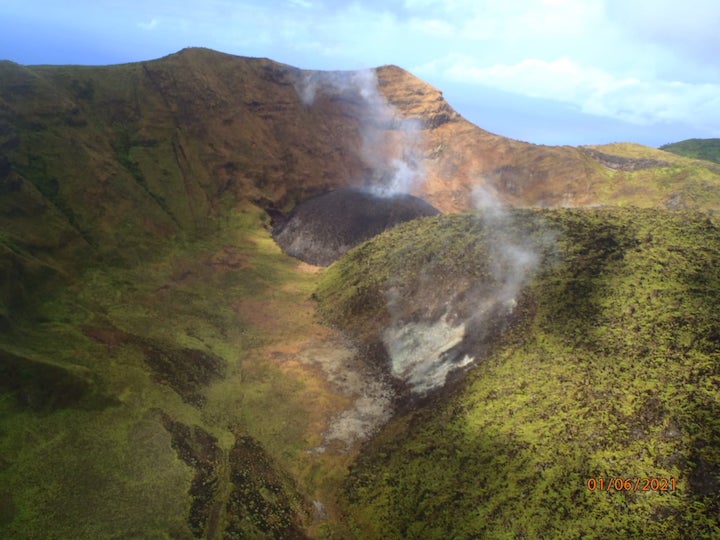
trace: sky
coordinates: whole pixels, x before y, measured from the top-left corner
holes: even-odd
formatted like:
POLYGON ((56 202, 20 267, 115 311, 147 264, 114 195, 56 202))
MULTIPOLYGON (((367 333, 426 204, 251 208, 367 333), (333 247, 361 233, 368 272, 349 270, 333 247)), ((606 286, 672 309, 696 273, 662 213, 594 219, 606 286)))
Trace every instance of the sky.
POLYGON ((155 59, 191 46, 201 46, 236 55, 268 58, 304 69, 360 69, 389 64, 399 65, 442 91, 448 102, 463 116, 483 129, 519 140, 548 145, 580 145, 630 141, 655 146, 688 138, 720 137, 720 2, 713 0, 390 0, 351 1, 341 0, 90 0, 0 0, 0 58, 23 64, 112 64, 155 59))

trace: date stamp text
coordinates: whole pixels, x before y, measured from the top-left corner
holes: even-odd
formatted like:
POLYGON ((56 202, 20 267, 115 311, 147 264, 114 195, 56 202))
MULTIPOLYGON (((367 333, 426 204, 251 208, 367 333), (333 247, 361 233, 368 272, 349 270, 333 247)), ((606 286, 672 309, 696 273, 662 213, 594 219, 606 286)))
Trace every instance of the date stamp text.
POLYGON ((597 491, 605 491, 607 492, 614 491, 640 492, 645 491, 662 492, 677 491, 677 478, 668 478, 630 477, 626 478, 618 477, 613 478, 597 477, 592 477, 587 480, 586 486, 588 490, 592 492, 597 491))

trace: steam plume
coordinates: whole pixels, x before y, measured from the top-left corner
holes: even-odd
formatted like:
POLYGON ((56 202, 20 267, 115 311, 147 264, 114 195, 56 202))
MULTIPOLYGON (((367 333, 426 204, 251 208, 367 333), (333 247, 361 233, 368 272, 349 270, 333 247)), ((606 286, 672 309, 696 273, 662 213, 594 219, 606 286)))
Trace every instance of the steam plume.
MULTIPOLYGON (((486 354, 499 333, 505 329, 516 306, 522 290, 532 278, 540 262, 538 250, 544 243, 552 241, 552 234, 534 231, 532 238, 518 226, 513 213, 504 208, 494 191, 488 185, 480 185, 475 189, 473 197, 485 239, 482 259, 476 262, 487 269, 485 278, 472 282, 457 280, 452 291, 446 291, 445 313, 440 316, 435 312, 424 312, 419 320, 408 320, 408 305, 412 306, 415 299, 408 304, 405 295, 392 288, 387 291, 387 306, 393 320, 383 333, 383 342, 390 358, 390 372, 397 378, 407 383, 412 393, 421 395, 444 385, 450 373, 469 365, 486 354)), ((431 260, 420 273, 414 296, 429 299, 430 303, 438 304, 438 281, 441 272, 431 260)))
POLYGON ((489 185, 476 185, 473 191, 473 201, 475 208, 479 210, 484 226, 494 232, 489 237, 487 246, 490 263, 490 268, 494 279, 499 286, 497 293, 497 300, 510 311, 514 308, 517 297, 522 287, 526 285, 536 269, 539 262, 539 256, 534 245, 527 239, 514 232, 513 218, 500 201, 495 191, 489 185))
POLYGON ((303 104, 307 107, 312 106, 318 96, 322 94, 348 101, 359 107, 360 131, 362 142, 358 155, 370 171, 370 178, 362 179, 367 187, 376 195, 387 196, 415 191, 423 181, 424 173, 421 163, 421 125, 419 121, 402 117, 379 90, 376 70, 367 70, 347 72, 304 72, 296 85, 296 90, 303 104))

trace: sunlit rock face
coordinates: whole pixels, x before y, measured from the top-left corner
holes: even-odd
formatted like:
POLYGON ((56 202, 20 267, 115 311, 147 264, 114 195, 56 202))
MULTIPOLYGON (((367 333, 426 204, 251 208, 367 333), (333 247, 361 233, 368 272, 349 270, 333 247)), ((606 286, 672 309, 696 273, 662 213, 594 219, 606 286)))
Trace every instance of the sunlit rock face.
POLYGON ((441 212, 422 199, 406 194, 389 194, 382 196, 378 193, 360 189, 351 188, 336 190, 308 200, 298 205, 274 231, 275 240, 286 253, 311 264, 322 266, 327 266, 353 247, 396 225, 416 218, 436 215, 441 212))

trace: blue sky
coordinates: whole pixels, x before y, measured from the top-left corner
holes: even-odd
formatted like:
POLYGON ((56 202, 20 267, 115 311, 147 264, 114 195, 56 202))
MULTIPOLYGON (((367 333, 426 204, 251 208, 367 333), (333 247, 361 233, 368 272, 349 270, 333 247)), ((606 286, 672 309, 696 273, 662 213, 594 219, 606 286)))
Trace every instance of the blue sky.
POLYGON ((447 100, 470 121, 495 133, 539 144, 597 144, 628 140, 654 146, 691 137, 720 137, 720 3, 715 0, 391 0, 354 1, 304 0, 237 1, 221 0, 96 0, 91 2, 67 0, 0 0, 0 58, 24 64, 110 64, 158 58, 189 46, 202 46, 237 55, 264 57, 307 69, 352 69, 397 64, 442 90, 447 100))

